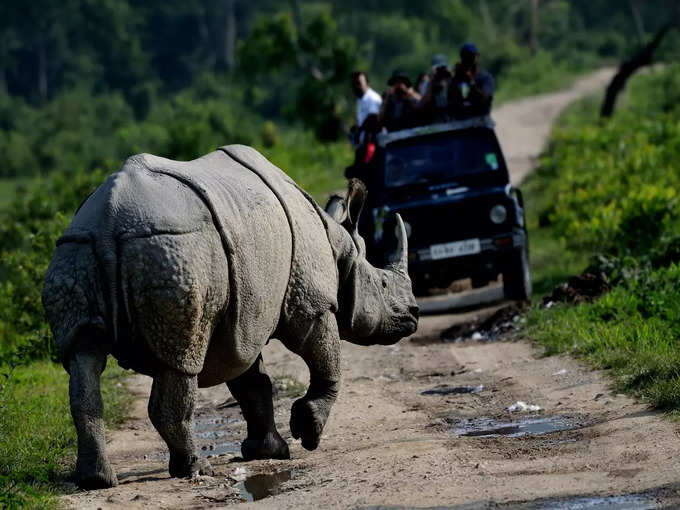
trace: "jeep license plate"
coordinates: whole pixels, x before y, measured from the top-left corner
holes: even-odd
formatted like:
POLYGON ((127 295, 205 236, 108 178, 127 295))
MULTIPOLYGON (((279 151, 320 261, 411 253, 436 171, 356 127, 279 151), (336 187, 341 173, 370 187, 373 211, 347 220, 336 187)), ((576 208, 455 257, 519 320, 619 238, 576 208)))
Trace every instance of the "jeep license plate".
POLYGON ((441 244, 431 245, 430 248, 431 258, 434 260, 470 255, 480 253, 481 250, 480 239, 469 239, 467 240, 459 241, 441 244))

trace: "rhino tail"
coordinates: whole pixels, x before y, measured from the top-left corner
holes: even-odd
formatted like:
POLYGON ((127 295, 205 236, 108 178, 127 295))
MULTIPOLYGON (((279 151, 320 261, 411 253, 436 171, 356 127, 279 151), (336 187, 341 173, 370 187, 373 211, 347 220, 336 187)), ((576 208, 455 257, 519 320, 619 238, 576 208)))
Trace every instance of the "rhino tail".
POLYGON ((97 257, 100 261, 107 296, 109 324, 114 345, 118 343, 118 311, 119 297, 117 244, 111 232, 107 231, 103 240, 97 245, 97 257))

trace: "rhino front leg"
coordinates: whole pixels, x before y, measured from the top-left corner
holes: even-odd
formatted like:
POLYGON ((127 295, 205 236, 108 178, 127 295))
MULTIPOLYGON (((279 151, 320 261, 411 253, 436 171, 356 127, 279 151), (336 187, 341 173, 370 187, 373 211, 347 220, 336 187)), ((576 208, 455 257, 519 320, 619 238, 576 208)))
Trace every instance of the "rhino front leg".
POLYGON ((275 424, 272 397, 272 383, 265 369, 261 353, 254 364, 243 374, 227 383, 228 388, 241 407, 242 413, 247 423, 247 437, 240 447, 244 460, 273 458, 278 459, 290 459, 289 447, 278 432, 275 424))
POLYGON ((336 319, 334 314, 328 312, 319 318, 303 341, 298 346, 287 346, 302 357, 310 371, 310 384, 305 396, 294 402, 291 411, 290 426, 292 437, 301 439, 302 446, 306 449, 313 450, 318 447, 322 432, 339 391, 340 371, 340 341, 336 319))
POLYGON ((68 364, 70 375, 69 388, 70 408, 77 434, 78 453, 75 472, 76 482, 80 488, 87 489, 109 488, 118 484, 117 479, 105 452, 105 442, 103 416, 103 405, 100 389, 100 377, 106 365, 106 352, 96 349, 76 352, 71 356, 68 364))
POLYGON ((153 424, 168 446, 170 455, 169 472, 172 477, 189 477, 196 473, 204 475, 213 475, 213 471, 208 461, 198 454, 193 437, 193 415, 197 394, 197 376, 190 376, 168 368, 158 373, 154 377, 148 408, 150 418, 153 424))

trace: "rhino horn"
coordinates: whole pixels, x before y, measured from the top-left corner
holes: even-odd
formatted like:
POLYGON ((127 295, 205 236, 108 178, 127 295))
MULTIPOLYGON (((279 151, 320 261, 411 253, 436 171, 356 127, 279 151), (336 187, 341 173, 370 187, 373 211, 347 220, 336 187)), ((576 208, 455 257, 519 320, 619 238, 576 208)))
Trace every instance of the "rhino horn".
POLYGON ((406 228, 400 215, 396 213, 396 222, 395 233, 397 241, 396 249, 391 258, 392 260, 392 268, 395 270, 404 274, 408 274, 408 245, 406 228))

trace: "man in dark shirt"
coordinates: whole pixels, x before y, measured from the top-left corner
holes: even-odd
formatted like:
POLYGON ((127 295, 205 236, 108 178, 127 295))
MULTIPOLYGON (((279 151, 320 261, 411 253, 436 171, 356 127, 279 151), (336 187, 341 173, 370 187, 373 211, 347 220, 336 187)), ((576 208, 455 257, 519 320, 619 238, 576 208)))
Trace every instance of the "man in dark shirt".
POLYGON ((379 124, 384 127, 389 131, 396 131, 409 128, 414 126, 416 121, 415 112, 420 96, 412 87, 409 77, 403 72, 399 70, 395 70, 390 78, 388 82, 388 86, 378 119, 379 124))
POLYGON ((456 64, 452 85, 449 90, 450 94, 449 103, 451 110, 451 116, 457 119, 463 119, 478 116, 489 115, 491 108, 495 86, 493 76, 488 72, 479 68, 479 51, 473 43, 466 43, 461 47, 460 54, 461 61, 456 64))

